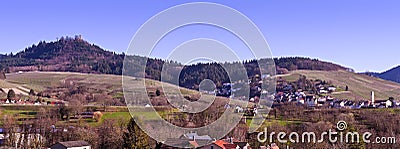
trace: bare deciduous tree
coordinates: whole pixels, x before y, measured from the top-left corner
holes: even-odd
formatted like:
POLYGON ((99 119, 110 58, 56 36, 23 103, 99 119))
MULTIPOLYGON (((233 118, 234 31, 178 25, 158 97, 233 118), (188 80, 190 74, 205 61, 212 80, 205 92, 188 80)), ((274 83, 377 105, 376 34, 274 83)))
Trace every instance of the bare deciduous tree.
POLYGON ((8 136, 5 142, 5 145, 8 146, 15 146, 15 144, 17 144, 18 137, 17 136, 15 133, 18 128, 18 126, 17 122, 15 118, 15 116, 5 115, 3 119, 3 126, 5 130, 5 135, 7 135, 8 136))

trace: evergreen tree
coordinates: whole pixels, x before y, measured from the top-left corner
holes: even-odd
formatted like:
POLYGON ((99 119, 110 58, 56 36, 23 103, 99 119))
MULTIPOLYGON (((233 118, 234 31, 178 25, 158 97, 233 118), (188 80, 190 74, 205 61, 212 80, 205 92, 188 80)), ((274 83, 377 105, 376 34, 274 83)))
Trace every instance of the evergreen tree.
POLYGON ((129 149, 143 149, 150 148, 148 141, 148 137, 146 133, 140 129, 140 128, 136 123, 136 121, 132 118, 131 118, 127 126, 127 131, 125 132, 123 136, 124 144, 124 148, 129 149))
POLYGON ((34 96, 35 94, 34 90, 32 89, 30 89, 29 95, 30 95, 34 96))
POLYGON ((16 94, 15 96, 15 93, 11 88, 8 92, 7 96, 7 100, 8 98, 9 100, 15 98, 16 94))
POLYGON ((71 110, 64 105, 60 105, 62 106, 58 106, 58 113, 61 119, 64 120, 68 120, 69 118, 69 114, 71 110))
POLYGON ((161 94, 160 90, 158 88, 156 91, 156 96, 160 96, 161 94))

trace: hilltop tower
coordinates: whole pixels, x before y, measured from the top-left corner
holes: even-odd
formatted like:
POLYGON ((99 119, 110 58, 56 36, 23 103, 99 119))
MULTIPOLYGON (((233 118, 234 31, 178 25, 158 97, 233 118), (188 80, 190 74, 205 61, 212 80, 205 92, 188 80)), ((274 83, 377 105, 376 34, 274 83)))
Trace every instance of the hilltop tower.
POLYGON ((83 40, 82 37, 81 33, 80 35, 75 35, 75 40, 83 40))

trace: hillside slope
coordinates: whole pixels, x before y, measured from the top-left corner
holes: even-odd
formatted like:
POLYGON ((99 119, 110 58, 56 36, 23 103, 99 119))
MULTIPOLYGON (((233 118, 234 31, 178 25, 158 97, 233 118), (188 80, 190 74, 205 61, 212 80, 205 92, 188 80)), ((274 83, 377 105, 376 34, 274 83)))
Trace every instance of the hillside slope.
MULTIPOLYGON (((76 97, 84 97, 78 99, 82 102, 91 105, 99 105, 107 101, 109 105, 118 106, 124 105, 125 101, 123 87, 123 77, 120 75, 92 74, 65 72, 27 72, 23 73, 17 73, 7 74, 7 80, 0 80, 0 89, 7 91, 12 88, 17 94, 28 93, 31 88, 39 95, 48 99, 54 99, 68 101, 70 100, 69 96, 76 97), (68 93, 68 97, 64 96, 68 93), (47 95, 52 95, 48 97, 47 95)), ((148 103, 147 98, 140 98, 143 97, 150 97, 151 103, 156 106, 168 106, 170 101, 180 102, 184 99, 191 100, 198 100, 200 96, 200 92, 184 88, 181 88, 171 84, 150 79, 143 80, 143 78, 128 77, 124 78, 124 83, 128 83, 130 84, 125 86, 125 91, 138 92, 142 92, 143 81, 145 81, 147 94, 135 94, 135 96, 129 99, 136 99, 135 102, 140 101, 140 105, 144 105, 148 103), (169 92, 169 97, 173 97, 167 101, 166 95, 163 92, 167 90, 172 90, 176 91, 177 88, 181 92, 169 92), (156 89, 161 91, 160 95, 156 95, 156 89), (184 96, 177 96, 171 94, 181 94, 184 96)), ((205 94, 204 93, 201 99, 194 107, 204 107, 213 103, 215 97, 205 94)), ((215 106, 222 106, 227 103, 228 99, 223 97, 216 97, 219 99, 215 106)), ((0 99, 5 97, 6 93, 1 93, 0 99)), ((241 101, 235 101, 237 105, 245 103, 241 101)), ((132 94, 127 94, 128 96, 132 94)))
POLYGON ((319 79, 329 81, 338 87, 343 89, 346 85, 350 88, 348 92, 344 91, 338 92, 333 96, 340 98, 345 98, 359 100, 370 100, 370 92, 373 91, 375 92, 375 99, 388 99, 388 97, 393 97, 396 99, 400 98, 400 84, 393 82, 361 74, 354 73, 346 71, 320 71, 300 70, 297 71, 293 71, 286 75, 281 76, 288 80, 294 80, 299 78, 299 75, 305 75, 309 79, 319 79))
MULTIPOLYGON (((123 77, 120 75, 96 74, 79 73, 69 72, 25 72, 23 73, 13 73, 7 74, 7 80, 0 80, 0 88, 15 88, 22 87, 29 92, 29 89, 33 89, 38 92, 54 88, 54 89, 58 89, 61 87, 70 86, 68 85, 84 86, 88 90, 92 89, 97 91, 104 90, 109 92, 113 92, 117 94, 122 94, 122 87, 123 77)), ((174 86, 174 85, 150 79, 146 79, 146 86, 161 86, 162 83, 165 86, 174 86)), ((133 83, 140 83, 144 80, 141 78, 127 77, 127 79, 134 80, 133 83)), ((180 89, 185 93, 193 93, 198 91, 189 90, 184 88, 180 89)), ((142 84, 133 84, 130 86, 138 86, 142 84)))

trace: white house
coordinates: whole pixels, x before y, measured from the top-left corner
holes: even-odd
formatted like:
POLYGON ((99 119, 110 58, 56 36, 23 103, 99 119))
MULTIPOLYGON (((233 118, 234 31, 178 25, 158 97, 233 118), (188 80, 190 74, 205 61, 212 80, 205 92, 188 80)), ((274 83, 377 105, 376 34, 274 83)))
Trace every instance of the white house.
POLYGON ((335 92, 336 91, 336 87, 328 87, 328 91, 335 92))
POLYGON ((329 92, 326 90, 320 90, 318 91, 322 94, 327 94, 329 92))
POLYGON ((375 100, 373 104, 376 106, 383 105, 381 106, 387 107, 385 108, 392 107, 393 106, 393 102, 390 100, 375 100))

